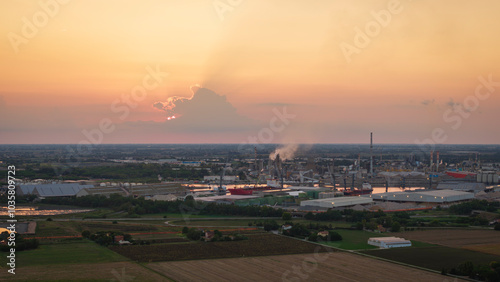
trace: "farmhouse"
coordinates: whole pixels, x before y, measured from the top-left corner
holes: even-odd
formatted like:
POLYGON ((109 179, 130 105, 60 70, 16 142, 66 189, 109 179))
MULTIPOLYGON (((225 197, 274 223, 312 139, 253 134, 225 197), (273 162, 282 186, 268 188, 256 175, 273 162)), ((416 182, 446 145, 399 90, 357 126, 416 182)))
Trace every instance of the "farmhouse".
POLYGON ((367 243, 370 245, 376 246, 382 248, 389 248, 406 247, 410 247, 412 242, 403 238, 395 237, 374 237, 369 239, 367 243))

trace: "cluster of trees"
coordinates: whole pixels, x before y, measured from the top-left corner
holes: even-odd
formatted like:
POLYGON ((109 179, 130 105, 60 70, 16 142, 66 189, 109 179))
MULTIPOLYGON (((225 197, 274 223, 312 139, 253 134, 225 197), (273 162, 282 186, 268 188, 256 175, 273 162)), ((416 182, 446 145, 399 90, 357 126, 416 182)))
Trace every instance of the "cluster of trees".
POLYGON ((321 225, 317 224, 315 225, 311 223, 308 225, 299 223, 287 222, 284 224, 293 226, 287 230, 283 230, 283 235, 305 239, 311 241, 316 242, 320 240, 325 241, 338 241, 342 240, 342 236, 338 233, 332 230, 331 226, 321 225), (317 234, 322 231, 328 231, 328 236, 324 237, 317 234))
POLYGON ((275 220, 266 220, 262 221, 254 221, 253 223, 251 222, 248 223, 248 226, 252 226, 254 225, 258 227, 263 227, 263 228, 265 231, 278 230, 280 226, 279 225, 275 220))
POLYGON ((115 243, 115 236, 124 236, 123 240, 126 241, 133 242, 132 237, 130 234, 125 234, 121 232, 109 231, 100 231, 92 234, 90 231, 86 230, 82 232, 82 237, 89 239, 101 245, 106 246, 110 245, 115 243))
POLYGON ((475 199, 475 200, 470 201, 450 206, 449 211, 456 214, 462 215, 466 215, 470 214, 473 210, 478 210, 490 212, 496 212, 500 207, 500 202, 489 202, 485 200, 479 200, 475 199))
MULTIPOLYGON (((26 250, 37 249, 39 245, 39 241, 36 239, 28 239, 24 238, 21 234, 16 234, 15 239, 16 240, 11 242, 15 242, 15 245, 10 246, 7 244, 0 244, 0 251, 5 252, 10 252, 11 247, 12 248, 16 249, 16 252, 26 250)), ((3 241, 8 242, 9 234, 6 230, 5 232, 1 233, 0 236, 0 241, 3 241)))
MULTIPOLYGON (((479 264, 475 264, 471 261, 467 261, 458 265, 457 267, 451 269, 449 272, 451 274, 463 276, 467 276, 473 279, 483 281, 500 281, 500 263, 495 261, 491 262, 489 265, 479 264)), ((444 268, 441 274, 446 274, 447 272, 444 268)))
POLYGON ((312 232, 310 236, 309 236, 307 240, 310 241, 314 242, 321 241, 340 241, 343 239, 342 236, 338 233, 334 231, 328 231, 328 235, 326 237, 318 235, 318 233, 316 232, 312 232))
MULTIPOLYGON (((224 235, 218 230, 214 230, 214 235, 210 240, 210 242, 223 241, 233 241, 246 240, 249 238, 245 236, 237 233, 230 235, 224 235)), ((195 241, 200 241, 198 240, 204 241, 205 237, 205 232, 203 231, 197 230, 196 228, 192 228, 184 227, 182 230, 182 234, 183 234, 189 239, 195 241)))

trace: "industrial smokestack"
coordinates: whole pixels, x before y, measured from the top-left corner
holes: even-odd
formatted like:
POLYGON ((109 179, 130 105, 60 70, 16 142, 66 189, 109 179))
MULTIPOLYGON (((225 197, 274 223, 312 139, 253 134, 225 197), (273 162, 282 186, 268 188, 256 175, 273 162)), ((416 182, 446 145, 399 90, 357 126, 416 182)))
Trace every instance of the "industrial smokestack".
POLYGON ((372 139, 373 134, 372 131, 370 134, 370 173, 372 177, 373 175, 373 137, 372 139))
POLYGON ((434 151, 431 151, 430 154, 430 169, 432 172, 433 162, 433 157, 434 151))
POLYGON ((439 172, 440 159, 439 158, 439 151, 437 151, 436 154, 436 172, 439 172))

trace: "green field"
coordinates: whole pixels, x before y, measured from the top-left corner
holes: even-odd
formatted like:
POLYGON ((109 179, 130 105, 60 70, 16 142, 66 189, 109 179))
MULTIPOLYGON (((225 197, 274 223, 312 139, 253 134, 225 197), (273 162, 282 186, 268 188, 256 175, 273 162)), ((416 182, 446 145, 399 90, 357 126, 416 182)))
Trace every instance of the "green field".
POLYGON ((409 264, 440 271, 444 268, 445 269, 449 270, 463 262, 470 261, 476 264, 488 264, 492 261, 500 261, 500 256, 497 256, 458 248, 454 248, 441 246, 431 246, 427 247, 423 246, 422 247, 383 249, 362 251, 362 253, 409 264))
MULTIPOLYGON (((30 266, 56 264, 89 263, 114 262, 127 261, 128 259, 106 248, 89 241, 85 241, 77 243, 63 243, 40 245, 38 249, 18 252, 16 254, 16 263, 20 266, 30 266)), ((0 257, 0 261, 4 266, 6 262, 6 257, 2 255, 0 257)))
POLYGON ((380 233, 377 233, 359 230, 346 230, 338 229, 334 231, 338 233, 342 236, 342 241, 328 242, 322 242, 322 244, 338 248, 349 250, 357 250, 372 249, 376 249, 377 247, 367 244, 368 239, 372 237, 384 237, 388 236, 380 233))

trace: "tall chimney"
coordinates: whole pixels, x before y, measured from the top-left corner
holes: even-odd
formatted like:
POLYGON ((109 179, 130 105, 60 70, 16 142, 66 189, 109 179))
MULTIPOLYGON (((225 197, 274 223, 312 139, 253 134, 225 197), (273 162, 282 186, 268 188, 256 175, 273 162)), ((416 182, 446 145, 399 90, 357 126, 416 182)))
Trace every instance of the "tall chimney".
POLYGON ((432 172, 433 162, 433 157, 434 151, 431 151, 430 154, 430 169, 432 172))
POLYGON ((372 177, 373 175, 373 140, 372 136, 373 138, 373 134, 371 131, 370 136, 370 173, 372 177))
POLYGON ((437 151, 436 154, 436 172, 439 172, 439 167, 440 163, 439 156, 439 151, 437 151))

